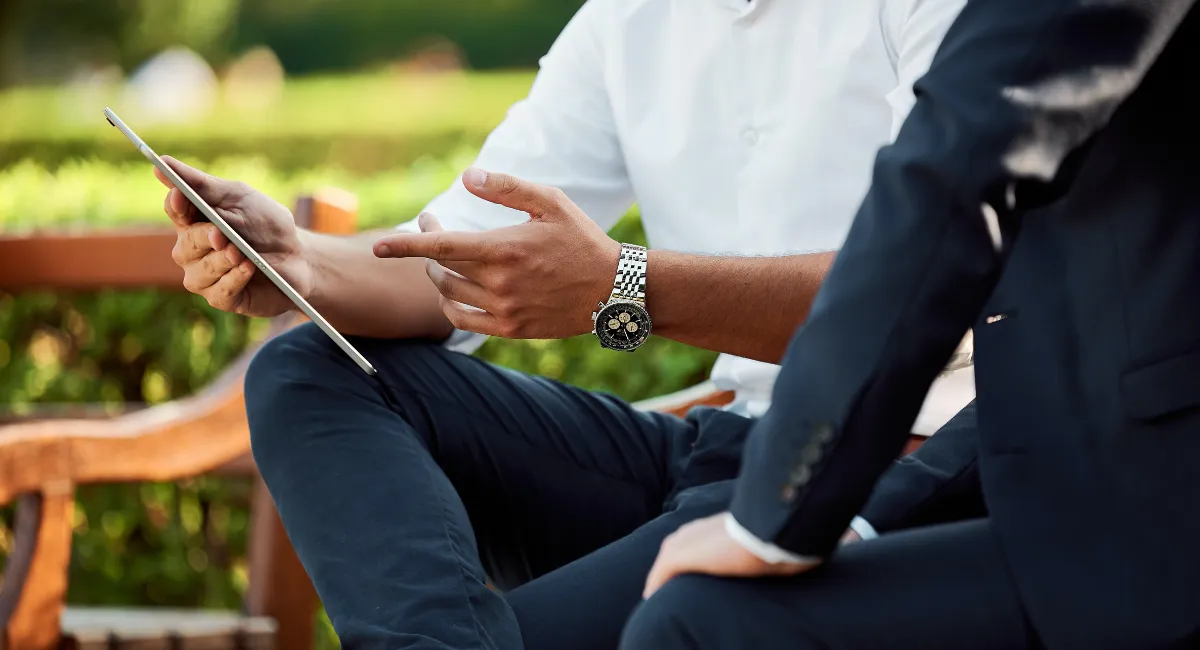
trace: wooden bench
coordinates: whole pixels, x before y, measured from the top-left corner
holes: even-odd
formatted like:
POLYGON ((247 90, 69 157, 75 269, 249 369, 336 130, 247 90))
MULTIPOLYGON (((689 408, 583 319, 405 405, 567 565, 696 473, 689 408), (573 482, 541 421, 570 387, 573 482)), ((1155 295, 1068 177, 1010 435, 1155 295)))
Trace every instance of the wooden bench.
MULTIPOLYGON (((247 350, 209 386, 189 398, 112 416, 80 406, 0 424, 0 505, 16 503, 15 538, 0 589, 0 647, 10 650, 73 648, 79 650, 217 650, 227 648, 251 650, 312 650, 318 598, 289 544, 273 504, 251 458, 242 391, 243 374, 256 349, 247 350), (245 612, 231 612, 65 607, 76 487, 82 484, 179 480, 209 473, 254 477, 249 552, 249 585, 245 612)), ((176 236, 168 227, 92 233, 46 233, 23 236, 0 236, 0 288, 9 293, 40 289, 81 291, 105 288, 153 288, 181 291, 182 274, 169 257, 176 236)), ((356 208, 352 195, 331 191, 299 199, 294 213, 298 224, 320 232, 344 234, 355 232, 356 208)), ((639 408, 683 415, 695 405, 726 405, 734 395, 707 384, 637 404, 639 408)), ((290 313, 273 320, 270 336, 278 335, 300 321, 290 313)), ((914 435, 909 450, 923 439, 914 435)))
MULTIPOLYGON (((144 409, 134 408, 114 417, 82 405, 45 411, 0 425, 0 505, 16 502, 14 542, 0 588, 0 640, 10 650, 165 648, 205 650, 224 648, 307 650, 312 649, 318 600, 284 533, 273 504, 252 463, 242 393, 242 378, 254 350, 248 350, 205 389, 191 397, 144 409), (249 582, 246 612, 93 609, 64 607, 71 548, 75 487, 82 484, 179 480, 208 473, 254 477, 249 550, 249 582)), ((182 291, 182 274, 169 257, 176 238, 172 229, 163 227, 86 233, 58 232, 0 237, 0 288, 10 294, 41 289, 83 291, 107 288, 151 288, 182 291)), ((297 201, 296 223, 320 232, 346 234, 355 232, 356 209, 354 197, 333 189, 297 201)), ((281 333, 300 321, 290 313, 273 320, 270 335, 281 333)))

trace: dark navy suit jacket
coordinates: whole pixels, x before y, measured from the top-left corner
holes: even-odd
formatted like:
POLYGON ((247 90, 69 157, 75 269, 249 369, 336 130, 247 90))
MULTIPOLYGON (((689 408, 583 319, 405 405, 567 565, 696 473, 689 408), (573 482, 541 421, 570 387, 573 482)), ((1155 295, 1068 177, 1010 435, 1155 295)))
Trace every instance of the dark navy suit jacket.
MULTIPOLYGON (((956 466, 977 474, 983 500, 1030 617, 1049 648, 1200 648, 1200 87, 1200 13, 1189 0, 969 0, 916 89, 918 100, 895 142, 878 154, 871 189, 806 322, 786 353, 771 409, 751 430, 731 511, 756 536, 800 555, 827 556, 900 449, 934 378, 968 328, 974 327, 979 438, 947 452, 956 466)), ((863 513, 889 513, 879 494, 863 513)))

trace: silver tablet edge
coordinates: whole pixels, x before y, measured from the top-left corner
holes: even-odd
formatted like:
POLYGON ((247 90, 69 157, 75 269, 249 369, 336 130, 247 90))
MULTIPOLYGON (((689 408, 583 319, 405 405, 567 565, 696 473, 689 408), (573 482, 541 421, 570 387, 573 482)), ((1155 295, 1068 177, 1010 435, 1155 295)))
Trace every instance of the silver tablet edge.
POLYGON ((184 181, 109 108, 105 108, 104 112, 107 119, 131 141, 145 157, 167 176, 170 181, 262 272, 310 319, 327 335, 363 370, 372 376, 378 373, 373 365, 355 348, 271 266, 209 205, 184 181))

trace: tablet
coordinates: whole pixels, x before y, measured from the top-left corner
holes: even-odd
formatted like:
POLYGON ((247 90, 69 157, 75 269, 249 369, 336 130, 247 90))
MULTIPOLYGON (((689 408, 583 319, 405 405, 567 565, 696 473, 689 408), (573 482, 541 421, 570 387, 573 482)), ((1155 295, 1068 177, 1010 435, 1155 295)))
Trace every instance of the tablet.
POLYGON ((168 178, 198 210, 212 223, 287 297, 366 373, 376 375, 376 368, 338 332, 272 267, 210 206, 148 146, 109 108, 105 108, 104 113, 108 122, 122 132, 145 157, 168 178))

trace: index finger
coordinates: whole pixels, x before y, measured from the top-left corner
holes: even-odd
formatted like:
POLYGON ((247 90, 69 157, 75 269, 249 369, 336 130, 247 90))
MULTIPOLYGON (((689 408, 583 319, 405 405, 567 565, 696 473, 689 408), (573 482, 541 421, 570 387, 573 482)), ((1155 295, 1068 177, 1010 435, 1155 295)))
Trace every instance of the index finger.
POLYGON ((492 259, 496 241, 495 236, 487 233, 457 232, 437 231, 424 233, 397 233, 382 237, 374 244, 374 252, 377 257, 388 258, 419 257, 441 261, 480 261, 492 259))

